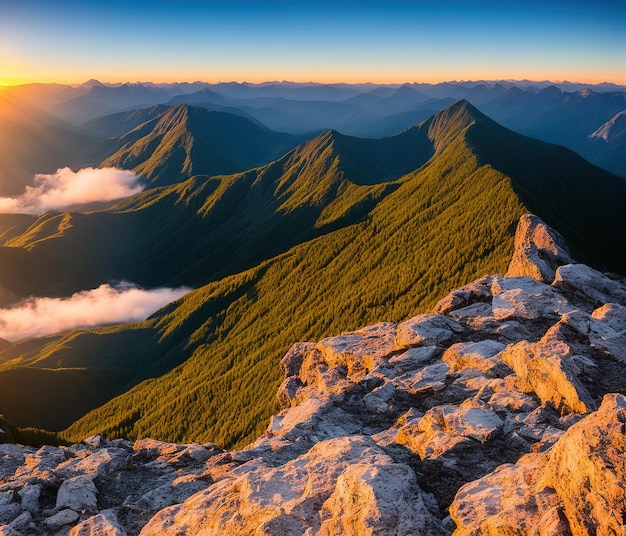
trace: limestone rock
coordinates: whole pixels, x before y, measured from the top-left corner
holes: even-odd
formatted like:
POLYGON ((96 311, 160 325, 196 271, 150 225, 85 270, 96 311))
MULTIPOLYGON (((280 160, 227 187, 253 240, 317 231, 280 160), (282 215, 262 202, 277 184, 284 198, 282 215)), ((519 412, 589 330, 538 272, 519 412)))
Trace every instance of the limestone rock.
POLYGON ((618 534, 626 532, 626 396, 611 394, 605 397, 598 411, 571 427, 555 445, 551 451, 542 482, 552 487, 563 502, 566 516, 573 534, 584 534, 588 532, 594 532, 598 534, 618 534))
POLYGON ((68 536, 128 536, 120 525, 114 513, 110 510, 106 510, 98 514, 91 517, 73 527, 68 536))
POLYGON ((18 493, 21 499, 21 505, 22 509, 27 511, 33 514, 37 513, 40 509, 39 499, 41 492, 41 486, 36 484, 35 485, 27 484, 18 493))
POLYGON ((618 304, 610 303, 604 305, 593 311, 591 315, 583 311, 577 311, 564 315, 562 321, 575 329, 580 333, 588 338, 590 346, 605 352, 615 359, 626 363, 626 307, 618 304))
POLYGON ((23 512, 19 504, 15 503, 10 503, 8 504, 0 505, 0 524, 7 524, 11 522, 23 512))
POLYGON ((322 521, 319 534, 325 535, 346 534, 391 534, 406 535, 427 534, 432 535, 445 534, 444 530, 428 510, 417 484, 413 471, 407 465, 393 464, 374 466, 364 463, 356 463, 350 465, 339 477, 333 492, 323 505, 320 514, 322 521))
POLYGON ((510 366, 518 377, 523 389, 529 392, 533 392, 545 403, 550 402, 562 413, 576 412, 581 413, 586 413, 595 409, 596 405, 588 391, 579 378, 583 360, 577 359, 576 350, 567 340, 563 333, 564 328, 563 324, 559 324, 550 329, 538 343, 522 342, 507 348, 504 352, 502 358, 505 363, 510 366))
POLYGON ((438 303, 434 314, 420 314, 399 324, 381 323, 320 341, 293 344, 280 363, 285 379, 277 394, 283 409, 272 417, 265 433, 244 449, 226 452, 209 443, 180 445, 146 438, 133 442, 93 436, 76 445, 36 448, 0 443, 0 535, 33 536, 173 534, 310 535, 318 534, 435 535, 452 534, 464 535, 533 534, 540 536, 624 533, 626 398, 612 393, 626 393, 626 307, 623 280, 577 264, 559 265, 553 285, 548 271, 567 260, 558 236, 530 217, 516 246, 526 272, 515 277, 487 276, 452 292, 438 303))
POLYGON ((78 520, 80 516, 75 510, 71 509, 63 509, 58 512, 45 520, 44 524, 47 529, 51 531, 55 531, 66 525, 71 524, 78 520))
POLYGON ((185 527, 186 534, 258 534, 256 527, 263 527, 263 534, 278 533, 269 531, 288 530, 296 534, 331 534, 338 527, 351 525, 353 533, 372 533, 384 522, 392 533, 399 533, 398 528, 404 522, 412 530, 439 526, 438 522, 426 508, 419 508, 421 491, 415 481, 415 475, 408 467, 397 464, 368 437, 352 436, 321 442, 296 459, 278 467, 268 467, 261 463, 253 465, 249 470, 219 482, 207 490, 194 495, 183 504, 164 509, 154 516, 141 532, 142 536, 180 534, 180 527, 185 527), (356 506, 345 510, 338 519, 327 520, 329 512, 333 512, 347 501, 346 490, 356 486, 367 489, 368 493, 359 497, 363 502, 360 516, 356 515, 356 506), (394 514, 394 508, 385 503, 390 500, 396 504, 413 504, 416 514, 407 520, 394 514), (385 475, 395 476, 393 483, 386 482, 385 475), (381 519, 376 517, 375 511, 386 512, 381 519))
POLYGON ((507 272, 506 277, 513 277, 528 276, 542 282, 550 284, 554 280, 556 269, 560 266, 572 262, 567 244, 561 235, 557 231, 547 226, 539 217, 529 214, 520 217, 516 231, 514 245, 514 252, 507 272))
POLYGON ((92 480, 89 476, 78 476, 65 480, 60 486, 57 494, 56 507, 59 509, 68 508, 78 512, 97 513, 97 489, 92 480))
POLYGON ((532 320, 544 318, 556 319, 560 316, 575 309, 566 297, 550 286, 527 277, 517 277, 494 282, 492 308, 494 318, 498 321, 502 321, 514 318, 532 320))
POLYGON ((451 346, 443 353, 442 360, 448 364, 452 373, 467 367, 475 367, 483 369, 493 366, 492 358, 504 349, 505 345, 497 341, 489 340, 470 343, 458 343, 451 346))
POLYGON ((375 367, 378 360, 388 355, 393 348, 396 331, 396 325, 389 323, 380 323, 357 331, 343 334, 337 337, 329 337, 319 342, 318 346, 326 363, 330 368, 339 367, 345 367, 349 375, 359 371, 366 374, 375 367))
POLYGON ((490 303, 492 296, 492 287, 494 280, 501 279, 501 276, 494 275, 490 275, 475 281, 451 292, 437 303, 434 309, 434 313, 445 314, 449 314, 454 311, 455 312, 472 305, 484 305, 490 303))
POLYGON ((457 526, 454 536, 504 534, 538 534, 555 535, 623 534, 626 529, 626 436, 624 432, 626 425, 626 397, 612 394, 605 397, 598 411, 581 420, 564 433, 549 452, 526 455, 515 464, 502 467, 493 473, 461 487, 450 509, 450 513, 457 526))
POLYGON ((464 330, 459 324, 450 318, 439 314, 422 314, 414 317, 398 325, 395 346, 396 349, 404 349, 409 347, 418 345, 431 346, 441 344, 453 338, 455 333, 459 333, 464 330))
POLYGON ((570 264, 562 266, 557 270, 553 285, 558 289, 575 293, 597 306, 598 305, 609 303, 619 303, 626 306, 626 285, 622 282, 612 279, 598 271, 588 266, 581 264, 570 264))

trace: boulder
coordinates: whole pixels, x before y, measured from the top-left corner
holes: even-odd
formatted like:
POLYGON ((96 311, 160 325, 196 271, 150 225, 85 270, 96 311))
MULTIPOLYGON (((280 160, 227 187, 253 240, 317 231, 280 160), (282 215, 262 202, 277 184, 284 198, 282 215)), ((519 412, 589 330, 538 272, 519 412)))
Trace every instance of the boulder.
POLYGON ((596 409, 596 404, 579 377, 587 360, 578 358, 576 346, 570 342, 564 324, 558 323, 546 333, 538 343, 530 343, 526 341, 507 347, 502 356, 503 361, 512 368, 519 380, 521 389, 527 392, 534 392, 544 404, 551 403, 563 414, 572 412, 587 413, 596 409))
POLYGON ((454 536, 528 534, 553 535, 624 534, 626 529, 626 398, 622 395, 610 394, 605 396, 599 409, 574 425, 558 439, 549 452, 525 455, 514 465, 509 464, 482 478, 460 487, 450 508, 450 514, 457 527, 454 536))
POLYGON ((366 374, 374 368, 382 358, 386 357, 393 349, 396 335, 396 325, 391 323, 380 323, 353 332, 345 333, 339 336, 326 338, 318 343, 318 347, 326 364, 329 368, 344 367, 349 375, 357 373, 366 374))
POLYGON ((590 267, 582 264, 569 264, 562 266, 557 270, 553 285, 557 289, 568 292, 572 292, 596 306, 608 303, 619 303, 626 306, 626 283, 613 279, 590 267))
POLYGON ((93 482, 92 478, 88 476, 78 476, 65 480, 61 485, 57 493, 56 506, 59 509, 70 509, 78 512, 95 513, 98 511, 97 504, 97 489, 93 482))
POLYGON ((395 349, 405 349, 415 345, 432 346, 439 345, 452 339, 456 333, 460 333, 464 331, 462 326, 450 318, 446 316, 438 314, 420 314, 398 325, 395 343, 395 349))
POLYGON ((397 463, 369 438, 360 435, 329 440, 317 444, 305 454, 283 465, 276 467, 269 467, 262 463, 256 463, 232 477, 221 480, 207 490, 194 495, 182 504, 164 509, 154 516, 141 532, 142 536, 178 534, 183 526, 186 534, 334 534, 343 527, 350 527, 353 534, 420 534, 428 527, 427 533, 440 534, 440 524, 425 506, 413 472, 408 466, 397 463), (414 512, 399 516, 401 504, 411 505, 414 512), (409 527, 403 532, 399 532, 400 527, 409 527), (331 516, 337 511, 338 517, 331 516))
POLYGON ((486 370, 490 368, 494 365, 493 357, 504 349, 505 345, 500 342, 492 340, 484 340, 484 341, 454 344, 447 349, 442 356, 442 360, 450 366, 450 372, 452 373, 467 367, 475 367, 482 370, 486 370))
POLYGON ((71 509, 64 509, 51 516, 45 519, 43 523, 46 528, 50 531, 56 531, 62 527, 66 525, 72 524, 78 520, 80 516, 75 510, 71 509))
POLYGON ((85 520, 73 527, 68 536, 127 536, 126 532, 121 526, 115 514, 112 510, 105 510, 100 513, 85 520))
POLYGON ((535 320, 544 318, 557 319, 562 315, 575 309, 565 296, 552 287, 528 277, 517 277, 494 282, 493 292, 492 309, 495 320, 502 321, 513 319, 535 320))
POLYGON ((505 277, 514 277, 527 276, 542 282, 550 284, 554 280, 556 269, 560 266, 572 262, 567 244, 562 236, 556 231, 548 226, 537 216, 530 214, 521 216, 517 226, 514 243, 514 252, 505 277))

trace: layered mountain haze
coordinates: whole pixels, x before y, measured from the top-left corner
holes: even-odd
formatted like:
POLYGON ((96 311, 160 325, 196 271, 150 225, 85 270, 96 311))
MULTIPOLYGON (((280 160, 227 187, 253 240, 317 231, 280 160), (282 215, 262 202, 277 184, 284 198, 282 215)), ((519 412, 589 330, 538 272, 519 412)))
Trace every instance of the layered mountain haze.
POLYGON ((86 164, 88 157, 88 152, 95 142, 90 136, 52 115, 0 90, 0 196, 19 195, 30 182, 36 173, 52 173, 61 167, 86 164))
POLYGON ((214 441, 223 446, 242 445, 262 431, 275 408, 274 393, 281 378, 275 365, 294 340, 314 340, 386 318, 396 322, 433 305, 446 292, 477 277, 506 270, 515 224, 521 214, 531 208, 561 230, 577 256, 598 266, 626 272, 626 257, 621 236, 626 224, 626 182, 585 162, 573 152, 512 133, 491 120, 464 101, 395 136, 380 140, 358 139, 329 130, 269 164, 233 176, 193 177, 179 184, 152 189, 99 212, 47 214, 0 249, 0 279, 9 291, 21 295, 64 295, 114 279, 129 279, 146 287, 190 285, 197 289, 143 322, 26 341, 1 352, 0 407, 13 424, 62 430, 63 437, 77 439, 98 431, 110 437, 151 437, 180 441, 214 441), (39 385, 37 395, 16 405, 9 385, 39 385), (46 398, 46 415, 39 409, 46 398), (23 274, 32 274, 25 284, 23 274))

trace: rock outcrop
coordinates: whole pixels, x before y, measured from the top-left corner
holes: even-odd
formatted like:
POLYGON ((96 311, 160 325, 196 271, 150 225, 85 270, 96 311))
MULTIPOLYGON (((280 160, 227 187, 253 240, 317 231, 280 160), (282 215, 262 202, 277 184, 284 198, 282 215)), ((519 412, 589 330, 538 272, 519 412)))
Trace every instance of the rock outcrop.
POLYGON ((210 444, 176 445, 145 439, 134 443, 93 437, 76 446, 35 448, 9 444, 0 445, 0 535, 177 535, 181 534, 294 535, 316 534, 393 535, 625 534, 626 517, 626 282, 572 262, 560 237, 534 216, 525 216, 517 230, 516 251, 507 277, 492 274, 454 291, 440 301, 432 314, 422 314, 399 324, 381 323, 314 343, 295 343, 280 363, 285 377, 277 396, 284 409, 272 418, 267 430, 257 441, 241 451, 225 452, 210 444))

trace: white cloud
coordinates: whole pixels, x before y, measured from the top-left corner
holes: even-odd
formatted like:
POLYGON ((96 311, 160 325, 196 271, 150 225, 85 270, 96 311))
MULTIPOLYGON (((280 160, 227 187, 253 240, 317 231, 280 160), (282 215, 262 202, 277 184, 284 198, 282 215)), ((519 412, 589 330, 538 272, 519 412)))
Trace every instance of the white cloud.
POLYGON ((22 339, 47 335, 70 329, 78 329, 113 324, 142 321, 168 303, 179 298, 192 289, 186 288, 161 288, 150 290, 145 290, 125 282, 115 286, 104 284, 95 289, 76 293, 68 298, 54 298, 42 297, 30 298, 8 309, 0 309, 0 338, 14 342, 22 339))
POLYGON ((76 172, 67 167, 58 170, 53 174, 37 174, 34 179, 33 186, 26 186, 24 193, 17 197, 0 197, 0 213, 20 213, 40 215, 50 210, 64 210, 89 203, 116 200, 142 192, 144 187, 140 182, 140 177, 131 171, 114 168, 84 168, 76 172))

